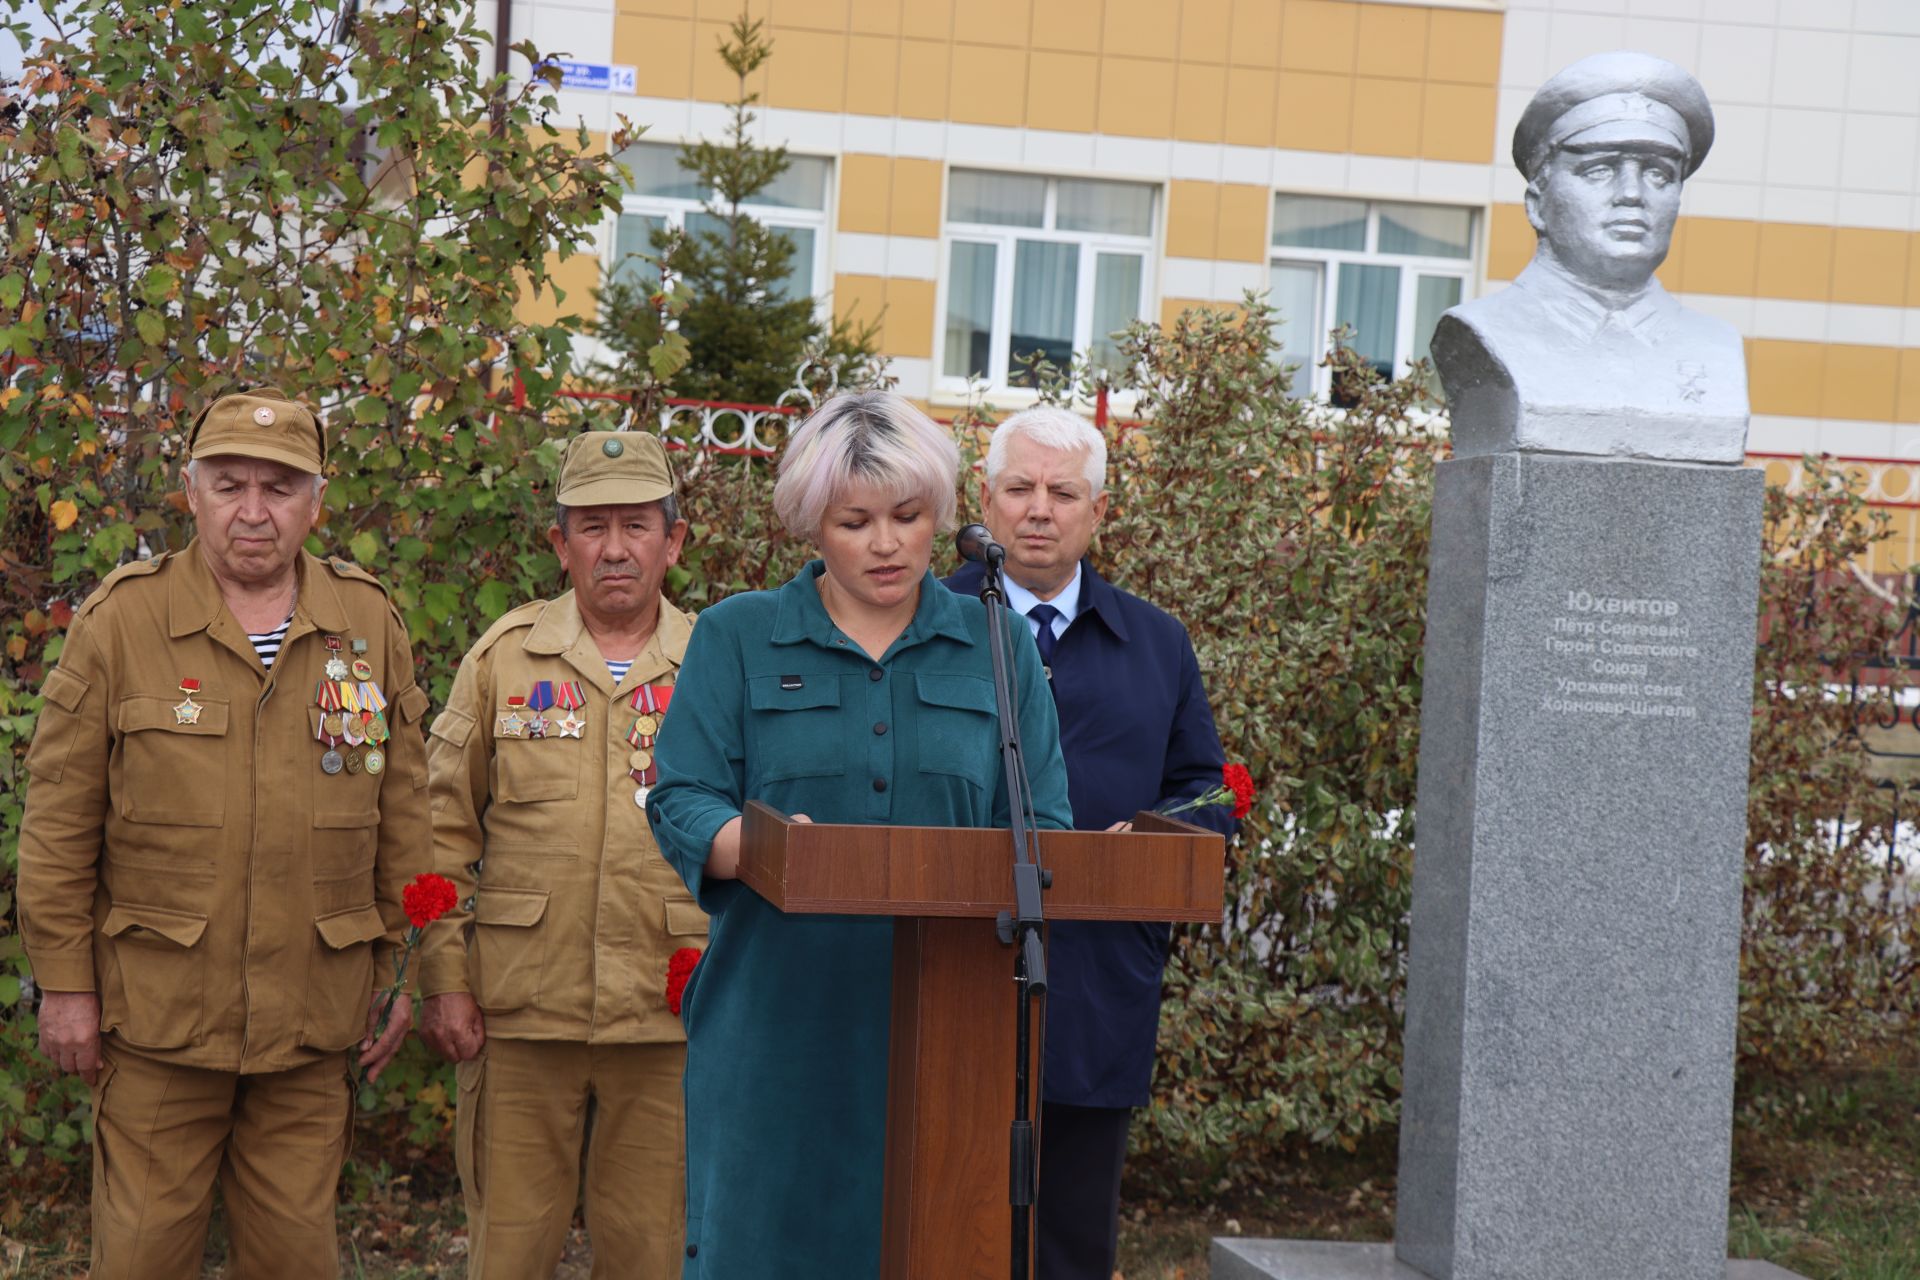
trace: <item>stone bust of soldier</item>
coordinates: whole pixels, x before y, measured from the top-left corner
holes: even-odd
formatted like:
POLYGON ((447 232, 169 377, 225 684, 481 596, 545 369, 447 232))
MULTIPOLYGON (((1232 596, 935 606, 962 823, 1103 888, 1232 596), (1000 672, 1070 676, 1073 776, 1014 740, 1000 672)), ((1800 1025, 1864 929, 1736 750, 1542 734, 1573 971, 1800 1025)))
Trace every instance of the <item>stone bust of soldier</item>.
POLYGON ((1702 164, 1715 134, 1711 107, 1698 81, 1676 65, 1648 55, 1624 52, 1594 55, 1568 66, 1538 90, 1514 131, 1513 160, 1527 180, 1525 211, 1539 238, 1534 258, 1509 288, 1451 309, 1437 327, 1431 348, 1450 403, 1457 457, 1514 450, 1738 464, 1743 460, 1749 413, 1743 341, 1730 324, 1682 307, 1653 276, 1668 254, 1684 181, 1702 164))

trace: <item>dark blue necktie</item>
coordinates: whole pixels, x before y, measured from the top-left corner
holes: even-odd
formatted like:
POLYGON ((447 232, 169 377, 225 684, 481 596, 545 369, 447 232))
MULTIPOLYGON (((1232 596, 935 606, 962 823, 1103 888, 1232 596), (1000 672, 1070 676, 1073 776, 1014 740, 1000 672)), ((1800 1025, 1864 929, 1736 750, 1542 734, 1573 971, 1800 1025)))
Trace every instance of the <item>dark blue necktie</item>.
POLYGON ((1039 628, 1036 638, 1039 653, 1044 665, 1051 669, 1058 640, 1053 629, 1053 621, 1062 616, 1059 610, 1045 603, 1037 603, 1027 611, 1026 617, 1038 624, 1039 628))

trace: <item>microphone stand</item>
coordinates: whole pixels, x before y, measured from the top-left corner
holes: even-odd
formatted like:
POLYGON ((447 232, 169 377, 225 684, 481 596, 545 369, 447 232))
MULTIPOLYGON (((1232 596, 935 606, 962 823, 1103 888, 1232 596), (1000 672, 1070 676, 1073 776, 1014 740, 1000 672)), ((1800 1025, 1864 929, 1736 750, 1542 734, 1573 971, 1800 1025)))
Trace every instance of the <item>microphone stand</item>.
POLYGON ((1046 994, 1047 975, 1043 933, 1042 892, 1050 880, 1040 865, 1030 784, 1024 762, 1012 675, 1012 652, 1008 629, 1009 613, 1001 581, 1001 549, 993 545, 982 559, 986 571, 980 595, 987 610, 989 643, 1000 728, 1000 746, 1008 795, 1013 853, 1014 911, 999 913, 996 924, 1000 942, 1013 947, 1017 1016, 1014 1113, 1010 1134, 1010 1202, 1012 1210, 1012 1280, 1027 1280, 1031 1267, 1031 1240, 1037 1173, 1037 1153, 1031 1113, 1030 1070, 1032 997, 1046 994))

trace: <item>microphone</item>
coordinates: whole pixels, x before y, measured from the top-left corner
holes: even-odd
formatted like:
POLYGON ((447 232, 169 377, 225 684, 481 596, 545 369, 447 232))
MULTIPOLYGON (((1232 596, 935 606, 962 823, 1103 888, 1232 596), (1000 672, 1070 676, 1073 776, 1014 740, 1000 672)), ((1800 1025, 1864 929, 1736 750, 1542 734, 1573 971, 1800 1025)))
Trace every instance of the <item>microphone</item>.
POLYGON ((962 527, 956 535, 956 547, 964 559, 996 567, 1004 562, 1006 555, 1004 547, 994 541, 987 527, 976 523, 962 527))

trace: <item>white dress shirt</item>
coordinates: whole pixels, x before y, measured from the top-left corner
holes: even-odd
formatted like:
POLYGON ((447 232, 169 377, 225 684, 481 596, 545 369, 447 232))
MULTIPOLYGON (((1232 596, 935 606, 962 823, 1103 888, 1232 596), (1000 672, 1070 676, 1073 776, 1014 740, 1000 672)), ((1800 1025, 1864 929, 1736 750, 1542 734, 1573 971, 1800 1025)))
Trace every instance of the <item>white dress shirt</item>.
MULTIPOLYGON (((1002 579, 1009 607, 1024 616, 1037 604, 1046 603, 1058 610, 1060 615, 1052 623, 1055 638, 1062 636, 1080 611, 1082 580, 1082 566, 1076 563, 1073 576, 1067 585, 1051 600, 1042 601, 1033 593, 1022 586, 1003 570, 1002 579)), ((1027 618, 1031 633, 1037 637, 1040 624, 1035 620, 1027 618)))

